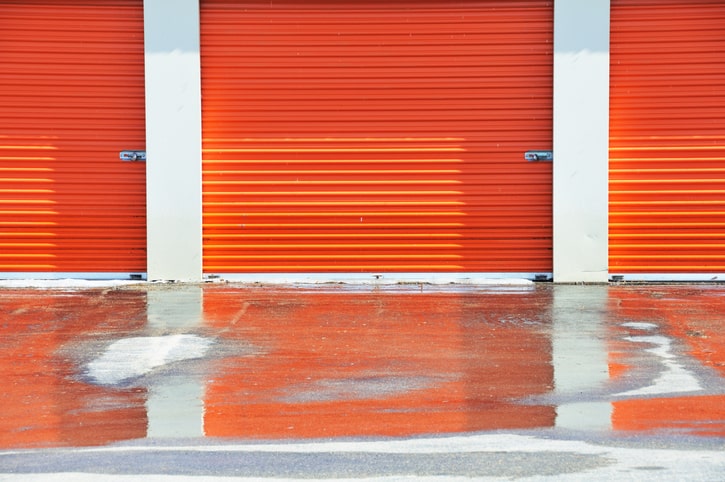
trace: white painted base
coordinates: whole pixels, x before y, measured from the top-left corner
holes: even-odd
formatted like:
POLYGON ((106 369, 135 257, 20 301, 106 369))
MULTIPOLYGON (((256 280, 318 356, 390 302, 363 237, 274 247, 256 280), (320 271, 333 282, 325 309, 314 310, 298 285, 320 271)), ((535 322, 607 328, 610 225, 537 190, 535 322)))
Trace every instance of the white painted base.
POLYGON ((711 273, 707 274, 689 273, 667 273, 645 274, 622 274, 613 273, 609 274, 609 281, 652 282, 720 282, 725 281, 725 273, 711 273))
POLYGON ((145 282, 147 273, 104 273, 56 272, 10 272, 8 273, 0 273, 0 287, 13 288, 81 288, 103 287, 136 284, 145 282))
POLYGON ((437 285, 450 284, 477 285, 529 285, 540 276, 547 280, 551 279, 551 273, 382 273, 378 274, 364 273, 253 273, 251 274, 222 274, 218 275, 208 274, 204 277, 208 280, 216 280, 246 283, 290 284, 309 284, 332 283, 381 285, 388 284, 433 284, 437 285))

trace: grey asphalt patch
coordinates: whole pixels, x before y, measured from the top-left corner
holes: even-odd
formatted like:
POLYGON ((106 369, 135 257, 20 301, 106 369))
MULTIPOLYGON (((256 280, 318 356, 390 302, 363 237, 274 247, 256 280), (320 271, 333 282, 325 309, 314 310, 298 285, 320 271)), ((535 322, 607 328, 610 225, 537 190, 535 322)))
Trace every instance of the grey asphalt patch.
POLYGON ((517 478, 578 473, 606 466, 612 462, 604 456, 558 452, 554 461, 549 453, 456 453, 426 454, 345 453, 302 454, 298 453, 217 453, 155 452, 151 449, 142 453, 100 454, 96 453, 80 454, 45 452, 41 457, 36 455, 3 457, 0 471, 18 474, 67 473, 74 472, 120 475, 178 475, 199 476, 203 475, 271 478, 320 479, 418 476, 491 477, 517 478))

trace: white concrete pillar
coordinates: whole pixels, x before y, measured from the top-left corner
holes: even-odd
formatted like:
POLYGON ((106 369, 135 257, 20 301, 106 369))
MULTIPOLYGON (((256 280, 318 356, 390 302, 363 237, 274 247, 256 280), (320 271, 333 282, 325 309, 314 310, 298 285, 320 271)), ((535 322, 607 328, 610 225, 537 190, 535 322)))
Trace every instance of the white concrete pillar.
POLYGON ((201 113, 199 0, 144 0, 146 113, 147 185, 147 222, 148 280, 200 281, 202 277, 201 172, 201 113))
POLYGON ((553 274, 555 282, 606 282, 608 278, 608 165, 610 0, 554 0, 554 71, 553 146, 554 150, 553 177, 553 274))

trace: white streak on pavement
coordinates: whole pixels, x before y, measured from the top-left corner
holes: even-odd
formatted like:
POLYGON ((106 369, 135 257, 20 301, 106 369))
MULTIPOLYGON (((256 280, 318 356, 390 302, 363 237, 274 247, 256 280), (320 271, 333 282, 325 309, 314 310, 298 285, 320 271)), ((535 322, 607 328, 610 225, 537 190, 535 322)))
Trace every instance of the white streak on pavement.
POLYGON ((665 369, 653 382, 652 385, 615 394, 618 396, 636 396, 699 391, 703 389, 695 376, 676 361, 676 355, 672 353, 671 346, 671 340, 666 337, 657 335, 655 336, 643 336, 625 337, 627 341, 652 344, 655 347, 645 350, 659 357, 665 369))
POLYGON ((103 354, 88 364, 85 373, 93 382, 102 385, 113 385, 148 374, 154 369, 170 363, 191 359, 202 358, 213 343, 212 340, 194 335, 181 334, 175 335, 152 337, 137 337, 122 339, 111 344, 103 354))
MULTIPOLYGON (((237 445, 128 446, 0 452, 0 463, 4 455, 21 454, 30 455, 48 453, 75 455, 106 452, 118 454, 146 452, 147 457, 159 452, 176 452, 187 460, 195 453, 295 453, 299 454, 374 453, 383 457, 387 454, 411 454, 497 453, 505 462, 507 454, 550 453, 555 457, 557 453, 600 456, 605 462, 602 466, 569 473, 565 472, 556 475, 521 477, 517 480, 573 481, 586 480, 651 480, 660 482, 666 480, 712 480, 714 474, 722 474, 725 469, 725 452, 713 450, 675 450, 644 448, 631 448, 601 445, 575 440, 556 440, 540 437, 510 434, 483 435, 479 435, 388 441, 280 443, 237 445)), ((203 475, 170 475, 148 474, 120 475, 64 472, 60 473, 26 474, 0 474, 0 480, 12 482, 21 481, 63 481, 94 482, 100 479, 112 482, 123 482, 131 480, 142 480, 152 482, 190 482, 231 480, 223 476, 203 475)), ((420 476, 401 474, 392 477, 366 477, 354 479, 359 482, 402 480, 454 481, 465 480, 511 480, 498 477, 420 476)), ((233 479, 248 481, 255 480, 274 481, 293 480, 273 476, 269 477, 242 477, 233 479)))

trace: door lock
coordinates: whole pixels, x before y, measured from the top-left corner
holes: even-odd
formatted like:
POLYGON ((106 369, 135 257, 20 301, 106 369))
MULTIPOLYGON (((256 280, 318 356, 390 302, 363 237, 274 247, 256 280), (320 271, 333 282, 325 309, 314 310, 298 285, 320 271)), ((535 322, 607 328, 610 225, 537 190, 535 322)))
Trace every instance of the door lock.
POLYGON ((146 161, 146 152, 139 150, 125 150, 120 152, 119 157, 122 161, 146 161))
POLYGON ((553 151, 533 150, 531 151, 527 151, 524 155, 524 159, 531 162, 546 161, 553 161, 553 151))

